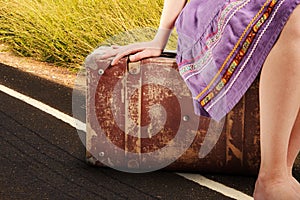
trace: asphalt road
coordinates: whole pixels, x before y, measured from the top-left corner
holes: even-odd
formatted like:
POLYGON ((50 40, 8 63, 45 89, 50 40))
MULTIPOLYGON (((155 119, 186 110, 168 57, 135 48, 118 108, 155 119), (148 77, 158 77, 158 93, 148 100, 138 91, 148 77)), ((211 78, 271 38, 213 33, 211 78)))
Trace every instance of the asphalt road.
MULTIPOLYGON (((85 161, 85 148, 82 143, 75 128, 46 113, 0 91, 0 199, 127 199, 224 199, 233 199, 211 189, 202 186, 195 182, 186 179, 173 172, 159 171, 143 174, 132 174, 120 172, 109 168, 98 168, 87 165, 85 161)), ((0 84, 40 101, 67 114, 72 116, 72 89, 34 76, 11 67, 0 64, 0 84)), ((201 174, 206 177, 251 196, 256 177, 229 176, 213 174, 201 174)), ((296 166, 295 173, 296 178, 300 181, 300 167, 296 166)))

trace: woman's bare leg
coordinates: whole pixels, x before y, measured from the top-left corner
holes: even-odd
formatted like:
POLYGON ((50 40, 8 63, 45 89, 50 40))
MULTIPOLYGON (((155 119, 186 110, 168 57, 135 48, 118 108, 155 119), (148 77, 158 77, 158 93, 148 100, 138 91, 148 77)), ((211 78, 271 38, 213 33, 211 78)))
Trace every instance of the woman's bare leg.
POLYGON ((287 164, 288 169, 288 173, 293 182, 296 189, 300 192, 300 185, 297 180, 293 178, 292 173, 292 171, 293 165, 299 153, 300 147, 300 111, 298 111, 298 115, 292 131, 289 143, 288 151, 287 164))
POLYGON ((300 194, 295 188, 294 184, 289 175, 287 166, 288 160, 288 153, 290 137, 298 114, 300 103, 300 25, 300 6, 294 10, 294 11, 287 23, 280 37, 267 58, 262 70, 260 84, 261 141, 261 163, 259 175, 257 180, 254 194, 254 198, 258 200, 263 199, 275 200, 279 199, 286 200, 300 199, 300 194))

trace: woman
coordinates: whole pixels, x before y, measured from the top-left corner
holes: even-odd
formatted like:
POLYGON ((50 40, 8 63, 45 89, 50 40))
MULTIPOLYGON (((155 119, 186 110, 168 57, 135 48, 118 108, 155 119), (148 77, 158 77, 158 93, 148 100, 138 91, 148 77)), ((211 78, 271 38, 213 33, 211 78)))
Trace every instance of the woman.
POLYGON ((186 6, 187 0, 165 0, 159 29, 155 37, 152 41, 122 46, 113 46, 112 50, 106 53, 103 58, 115 56, 111 65, 116 64, 120 58, 130 54, 129 60, 136 61, 148 57, 159 56, 165 47, 171 31, 176 23, 178 35, 177 61, 180 73, 186 82, 195 100, 195 113, 202 115, 207 115, 217 120, 221 119, 225 114, 229 112, 244 94, 261 70, 260 81, 260 113, 261 135, 261 164, 258 178, 255 185, 254 198, 258 200, 263 199, 285 199, 293 200, 300 199, 300 184, 292 175, 292 168, 300 148, 300 116, 299 112, 300 100, 300 13, 299 0, 215 0, 211 1, 201 0, 191 0, 186 6))

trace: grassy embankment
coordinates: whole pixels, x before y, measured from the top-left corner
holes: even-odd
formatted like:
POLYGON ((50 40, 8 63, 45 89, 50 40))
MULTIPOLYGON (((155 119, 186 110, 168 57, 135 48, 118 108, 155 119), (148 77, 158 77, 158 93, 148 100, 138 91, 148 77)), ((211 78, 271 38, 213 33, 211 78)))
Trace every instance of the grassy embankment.
MULTIPOLYGON (((67 67, 77 70, 82 64, 85 57, 96 47, 102 44, 111 44, 113 43, 122 45, 138 41, 150 40, 155 33, 155 29, 158 25, 161 11, 163 4, 163 0, 60 0, 0 0, 0 42, 8 44, 14 52, 19 55, 32 57, 37 60, 48 62, 67 67)), ((169 47, 174 49, 176 45, 175 37, 173 37, 169 47)))

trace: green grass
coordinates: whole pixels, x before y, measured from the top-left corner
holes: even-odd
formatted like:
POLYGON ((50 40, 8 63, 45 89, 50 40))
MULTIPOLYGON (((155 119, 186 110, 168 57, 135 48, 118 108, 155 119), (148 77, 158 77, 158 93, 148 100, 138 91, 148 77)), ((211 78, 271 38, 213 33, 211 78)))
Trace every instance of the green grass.
MULTIPOLYGON (((75 69, 78 69, 82 64, 86 56, 96 47, 103 44, 118 44, 122 45, 134 42, 141 41, 150 40, 153 36, 158 25, 163 4, 163 0, 0 0, 0 42, 8 44, 15 53, 22 56, 32 57, 37 60, 49 62, 75 69)), ((174 49, 176 45, 176 36, 174 36, 168 48, 174 49)))

